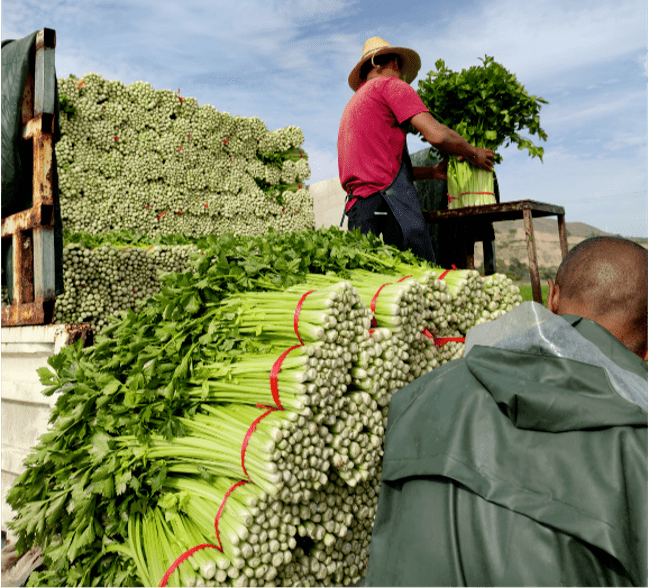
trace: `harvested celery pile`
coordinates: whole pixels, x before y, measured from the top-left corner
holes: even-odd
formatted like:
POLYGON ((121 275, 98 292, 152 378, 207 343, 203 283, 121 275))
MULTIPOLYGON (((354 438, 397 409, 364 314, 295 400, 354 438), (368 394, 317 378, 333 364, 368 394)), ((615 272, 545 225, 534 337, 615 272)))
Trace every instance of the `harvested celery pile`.
POLYGON ((31 576, 33 585, 241 585, 351 585, 363 578, 381 478, 382 444, 391 394, 420 375, 463 354, 462 333, 474 324, 494 318, 516 303, 507 281, 491 280, 490 286, 476 273, 432 268, 376 239, 332 230, 267 236, 255 239, 224 237, 207 240, 203 253, 193 253, 187 270, 162 276, 162 288, 136 312, 129 310, 105 329, 92 348, 66 347, 39 372, 49 394, 57 395, 50 428, 28 458, 26 470, 9 492, 8 501, 18 513, 13 525, 22 545, 42 545, 46 569, 31 576))

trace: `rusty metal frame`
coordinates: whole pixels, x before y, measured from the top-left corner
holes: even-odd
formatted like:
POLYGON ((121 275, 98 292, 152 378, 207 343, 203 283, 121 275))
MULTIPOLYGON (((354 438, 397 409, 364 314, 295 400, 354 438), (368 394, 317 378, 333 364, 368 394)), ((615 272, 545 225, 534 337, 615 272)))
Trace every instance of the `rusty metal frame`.
POLYGON ((23 95, 22 109, 23 140, 31 140, 33 145, 33 171, 32 208, 1 219, 1 238, 12 238, 13 260, 13 304, 2 308, 1 314, 2 326, 36 325, 52 323, 54 319, 55 290, 54 277, 53 152, 55 117, 55 99, 54 76, 46 75, 54 70, 54 54, 56 43, 56 32, 46 27, 37 33, 34 62, 30 67, 23 95))
MULTIPOLYGON (((565 215, 564 207, 531 200, 523 200, 511 202, 460 208, 448 210, 424 211, 425 220, 429 222, 458 221, 465 219, 478 217, 487 222, 495 222, 507 220, 516 220, 523 218, 526 237, 533 300, 542 304, 541 287, 532 219, 537 217, 558 216, 558 229, 562 259, 567 255, 568 249, 566 236, 565 215)), ((469 267, 473 269, 474 265, 473 252, 466 255, 469 267)))

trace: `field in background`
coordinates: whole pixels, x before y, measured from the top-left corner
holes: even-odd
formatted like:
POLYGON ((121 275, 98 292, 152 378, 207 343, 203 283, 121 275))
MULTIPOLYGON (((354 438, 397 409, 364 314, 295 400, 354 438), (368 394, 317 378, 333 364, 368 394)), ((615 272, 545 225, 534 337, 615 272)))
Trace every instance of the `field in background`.
MULTIPOLYGON (((523 301, 533 301, 532 290, 532 286, 528 285, 529 286, 519 286, 520 291, 523 299, 523 301)), ((548 285, 542 287, 542 296, 543 304, 545 307, 548 293, 548 285)))

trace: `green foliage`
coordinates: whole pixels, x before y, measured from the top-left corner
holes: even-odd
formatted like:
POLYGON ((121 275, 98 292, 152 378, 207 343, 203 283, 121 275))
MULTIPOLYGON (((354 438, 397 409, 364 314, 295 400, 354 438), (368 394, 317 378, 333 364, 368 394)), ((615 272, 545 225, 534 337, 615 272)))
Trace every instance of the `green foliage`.
POLYGON ((74 232, 64 228, 63 233, 63 240, 65 244, 74 243, 90 249, 97 248, 105 244, 110 244, 116 247, 124 246, 139 247, 149 247, 153 245, 194 245, 200 248, 207 247, 207 241, 205 237, 191 237, 184 235, 165 234, 159 235, 148 235, 140 233, 136 233, 126 230, 116 230, 110 231, 100 234, 91 234, 84 232, 74 232))
POLYGON ((59 102, 60 106, 60 110, 65 113, 68 117, 71 121, 76 115, 76 108, 72 102, 71 99, 64 95, 60 95, 59 102))
MULTIPOLYGON (((495 150, 502 145, 516 144, 519 149, 527 149, 531 157, 538 157, 542 160, 544 148, 534 145, 530 139, 521 135, 520 131, 526 129, 530 134, 546 141, 547 135, 541 127, 539 115, 542 104, 547 103, 543 98, 528 94, 512 73, 486 55, 481 66, 474 66, 456 73, 446 67, 444 60, 440 59, 436 62, 436 71, 431 71, 426 79, 419 81, 419 94, 429 110, 438 121, 455 130, 472 145, 495 150)), ((501 161, 501 156, 497 155, 496 162, 501 161)))
POLYGON ((548 278, 554 280, 556 276, 558 268, 556 267, 543 267, 539 269, 540 280, 545 283, 548 278))
MULTIPOLYGON (((533 301, 532 286, 528 285, 526 286, 520 286, 520 291, 523 301, 533 301)), ((548 294, 548 285, 542 285, 541 289, 542 293, 542 303, 545 307, 546 303, 548 294)))
MULTIPOLYGON (((62 348, 39 373, 47 395, 58 394, 49 427, 26 461, 26 469, 9 492, 7 500, 18 514, 10 524, 20 537, 19 550, 34 545, 43 545, 46 570, 33 576, 34 585, 129 586, 139 585, 133 560, 118 552, 107 552, 106 545, 125 542, 129 517, 133 512, 146 513, 158 499, 167 471, 165 463, 148 461, 145 448, 136 450, 119 444, 128 435, 144 445, 154 432, 170 439, 185 433, 180 417, 193 415, 203 400, 189 395, 186 386, 198 366, 220 360, 230 361, 264 347, 249 334, 236 331, 215 332, 214 325, 219 323, 220 301, 230 295, 250 291, 282 290, 304 281, 306 273, 335 273, 345 279, 356 267, 381 272, 405 263, 424 265, 410 253, 386 246, 378 237, 333 229, 292 233, 271 232, 261 237, 206 237, 204 255, 195 257, 192 271, 173 273, 163 278, 163 287, 139 312, 127 311, 98 337, 94 346, 83 350, 79 344, 62 348)), ((127 233, 120 236, 127 243, 127 233)))
POLYGON ((517 259, 511 258, 510 262, 507 268, 506 275, 514 281, 518 281, 524 279, 531 274, 528 265, 523 263, 517 259))

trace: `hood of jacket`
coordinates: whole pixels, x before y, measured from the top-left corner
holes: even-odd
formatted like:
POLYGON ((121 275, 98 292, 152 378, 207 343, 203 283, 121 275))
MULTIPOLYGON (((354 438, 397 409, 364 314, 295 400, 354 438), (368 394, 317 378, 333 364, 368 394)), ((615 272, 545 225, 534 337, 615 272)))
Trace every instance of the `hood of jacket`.
POLYGON ((433 476, 451 479, 486 499, 595 546, 618 559, 640 583, 647 574, 647 416, 647 369, 633 358, 631 352, 617 348, 614 338, 605 330, 578 317, 559 317, 531 302, 489 324, 473 328, 466 338, 466 356, 424 375, 393 395, 390 407, 381 481, 388 484, 414 476, 433 476))
POLYGON ((497 404, 517 428, 556 432, 647 423, 647 364, 629 351, 605 329, 593 321, 570 315, 558 317, 537 303, 529 302, 523 304, 498 320, 472 329, 466 339, 465 363, 470 372, 492 396, 497 404))

